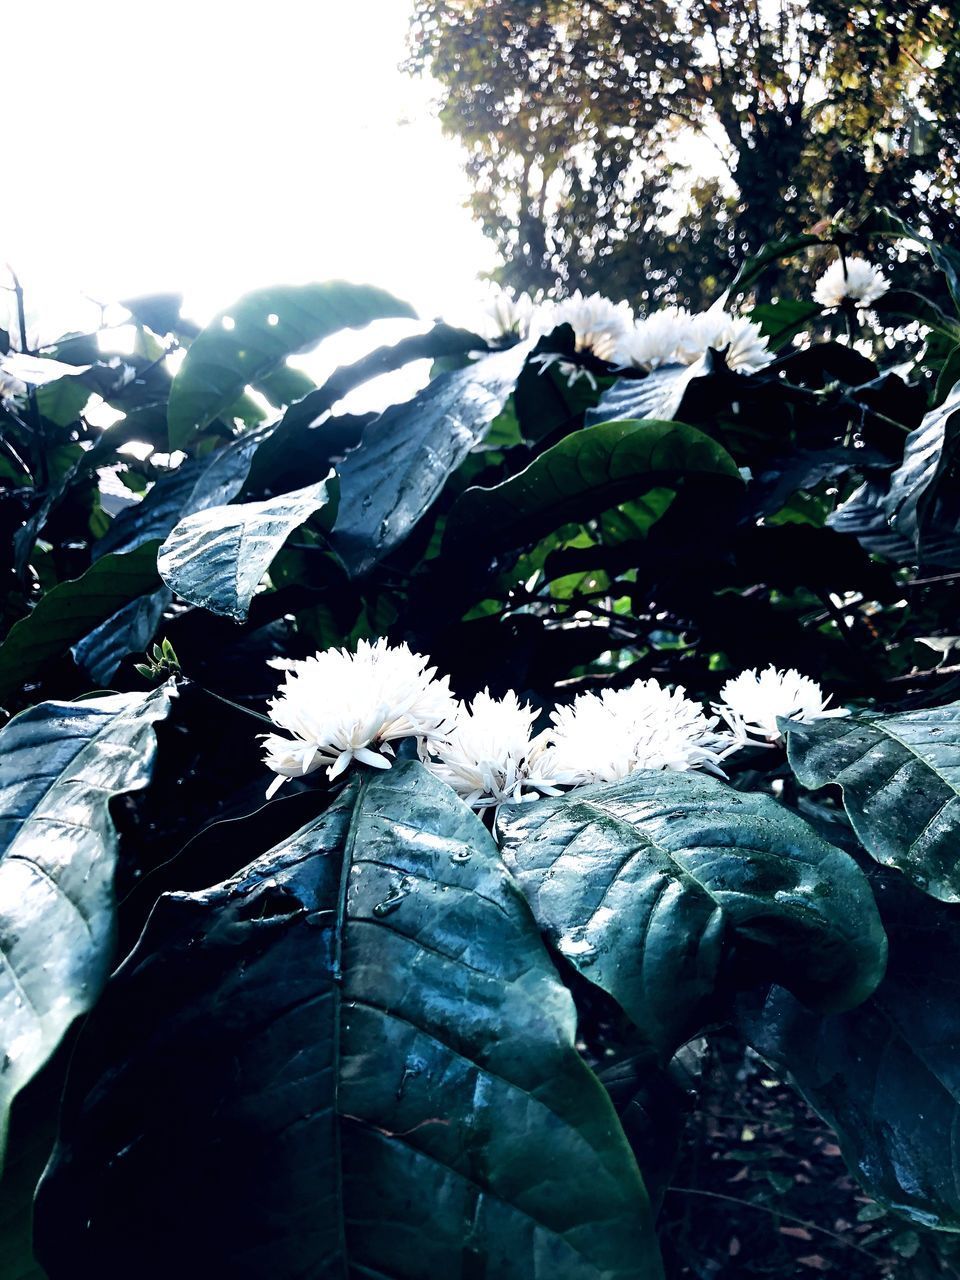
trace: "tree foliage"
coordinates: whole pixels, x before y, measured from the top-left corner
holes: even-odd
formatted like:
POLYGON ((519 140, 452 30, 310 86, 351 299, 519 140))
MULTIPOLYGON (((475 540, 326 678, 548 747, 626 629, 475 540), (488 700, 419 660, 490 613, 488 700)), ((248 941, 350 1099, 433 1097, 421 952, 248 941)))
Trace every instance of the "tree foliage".
POLYGON ((410 69, 429 72, 440 84, 441 120, 464 145, 474 213, 503 256, 502 279, 520 289, 582 286, 633 299, 705 301, 731 269, 764 243, 840 214, 854 221, 872 204, 886 204, 944 241, 957 236, 956 165, 960 111, 960 41, 947 4, 787 0, 771 6, 752 0, 622 3, 618 0, 418 0, 411 32, 410 69))

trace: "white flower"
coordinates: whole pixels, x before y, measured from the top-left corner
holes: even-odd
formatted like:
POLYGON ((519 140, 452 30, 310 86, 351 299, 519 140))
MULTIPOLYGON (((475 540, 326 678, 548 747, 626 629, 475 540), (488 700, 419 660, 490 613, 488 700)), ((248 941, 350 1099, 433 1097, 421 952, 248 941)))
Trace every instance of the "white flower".
POLYGON ((460 704, 454 728, 444 736, 430 743, 423 754, 436 757, 425 761, 429 769, 455 789, 468 805, 480 809, 510 801, 533 800, 539 794, 559 794, 552 780, 545 776, 541 767, 545 752, 545 733, 532 737, 532 726, 538 713, 528 705, 522 706, 512 689, 499 701, 486 690, 476 696, 470 706, 460 704))
POLYGON ((620 341, 616 354, 616 361, 625 366, 650 371, 671 363, 688 363, 686 356, 681 353, 684 343, 688 340, 692 318, 688 309, 669 306, 637 320, 620 341))
POLYGON ((571 785, 617 780, 643 769, 685 771, 700 767, 718 773, 721 759, 740 744, 732 737, 714 732, 719 718, 705 715, 702 705, 686 697, 682 686, 670 691, 654 679, 637 681, 630 688, 578 695, 571 705, 560 707, 553 714, 552 745, 541 764, 542 770, 559 783, 571 785))
POLYGON ((487 334, 492 340, 514 335, 524 340, 529 334, 535 305, 529 294, 525 292, 517 296, 512 290, 496 288, 492 290, 485 308, 487 334))
POLYGON ((828 708, 829 698, 825 698, 819 683, 793 669, 780 671, 771 665, 758 674, 756 669, 747 670, 725 683, 721 691, 721 702, 714 705, 714 710, 723 716, 740 742, 746 742, 751 736, 773 744, 783 740, 777 722, 778 718, 794 719, 804 724, 822 718, 848 715, 849 709, 842 707, 828 708))
POLYGON ((631 327, 633 320, 632 311, 626 303, 615 304, 599 292, 585 297, 579 290, 561 301, 542 304, 537 310, 534 327, 539 335, 548 334, 560 325, 569 324, 574 331, 576 351, 589 353, 602 360, 612 360, 619 344, 631 327))
POLYGON ((404 738, 433 739, 451 724, 457 708, 446 677, 438 681, 435 669, 427 667, 428 658, 410 651, 406 644, 390 647, 382 637, 373 644, 361 639, 354 654, 345 649, 329 649, 301 662, 282 661, 276 664, 287 671, 286 681, 268 707, 271 720, 293 737, 265 735, 266 765, 278 775, 267 794, 272 795, 286 778, 303 776, 326 765, 329 779, 337 778, 355 760, 377 768, 390 768, 391 742, 404 738))
POLYGON ((705 311, 692 317, 686 345, 688 363, 692 363, 710 349, 724 352, 727 368, 749 374, 766 366, 773 358, 759 324, 727 312, 719 301, 705 311))
POLYGON ((826 309, 839 306, 844 299, 849 298, 860 307, 868 307, 889 289, 889 283, 880 269, 862 258, 854 256, 844 259, 838 258, 832 263, 820 278, 813 291, 814 300, 826 309))
POLYGON ((746 373, 754 372, 769 363, 772 357, 759 324, 727 312, 720 301, 704 312, 692 315, 686 308, 668 307, 637 321, 618 346, 617 359, 621 364, 650 371, 667 364, 692 365, 710 349, 724 351, 728 368, 746 373))

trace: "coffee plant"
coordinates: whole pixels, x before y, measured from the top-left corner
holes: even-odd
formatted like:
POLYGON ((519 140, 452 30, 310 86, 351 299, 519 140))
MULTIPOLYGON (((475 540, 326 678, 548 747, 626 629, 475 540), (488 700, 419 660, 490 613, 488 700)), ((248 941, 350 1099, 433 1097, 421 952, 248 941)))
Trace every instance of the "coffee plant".
POLYGON ((26 327, 0 338, 0 518, 2 558, 0 788, 0 1276, 34 1278, 554 1277, 653 1280, 662 1274, 656 1222, 695 1087, 691 1063, 718 1028, 730 1029, 789 1079, 832 1128, 864 1193, 909 1221, 960 1231, 960 997, 960 476, 960 255, 878 209, 865 223, 768 245, 703 315, 667 308, 642 317, 599 296, 552 301, 499 296, 483 333, 423 323, 316 384, 287 360, 342 329, 415 316, 383 290, 341 283, 257 290, 198 330, 171 294, 128 302, 123 347, 111 328, 30 350, 26 327), (418 361, 431 363, 425 387, 378 413, 344 411, 350 392, 418 361), (807 296, 750 305, 755 281, 786 256, 812 266, 807 296), (919 253, 940 273, 936 297, 910 289, 919 253))

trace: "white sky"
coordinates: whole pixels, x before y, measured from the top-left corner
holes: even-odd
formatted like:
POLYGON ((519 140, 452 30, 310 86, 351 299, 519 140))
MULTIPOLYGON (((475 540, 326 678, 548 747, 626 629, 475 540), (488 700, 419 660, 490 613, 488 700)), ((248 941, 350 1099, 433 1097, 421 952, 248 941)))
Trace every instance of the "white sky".
POLYGON ((455 319, 478 292, 476 274, 495 265, 493 251, 463 206, 468 190, 457 145, 443 138, 431 107, 431 87, 399 72, 411 0, 49 0, 13 0, 4 7, 5 194, 0 215, 0 260, 12 263, 25 285, 32 311, 49 316, 83 293, 105 302, 154 291, 183 290, 188 313, 202 320, 253 287, 339 278, 382 285, 410 302, 427 318, 443 313, 455 319))

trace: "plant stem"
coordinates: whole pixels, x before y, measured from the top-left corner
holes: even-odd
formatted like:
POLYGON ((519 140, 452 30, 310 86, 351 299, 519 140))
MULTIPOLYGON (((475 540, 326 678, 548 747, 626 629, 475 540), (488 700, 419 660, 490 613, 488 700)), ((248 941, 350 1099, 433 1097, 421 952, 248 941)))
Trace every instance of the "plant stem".
POLYGON ((194 688, 229 707, 248 716, 256 719, 272 728, 276 727, 270 718, 262 714, 229 699, 202 685, 191 678, 180 675, 181 682, 194 688))

